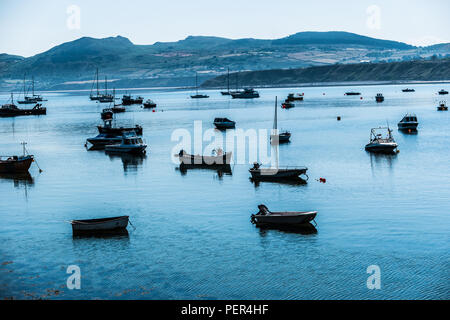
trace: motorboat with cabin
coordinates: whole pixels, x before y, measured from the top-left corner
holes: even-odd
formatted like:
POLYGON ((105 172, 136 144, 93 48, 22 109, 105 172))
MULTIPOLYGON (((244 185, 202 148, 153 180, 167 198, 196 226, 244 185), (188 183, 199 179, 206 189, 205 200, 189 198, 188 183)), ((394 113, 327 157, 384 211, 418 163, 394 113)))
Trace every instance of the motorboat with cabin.
POLYGON ((383 95, 384 94, 378 93, 375 98, 378 103, 384 102, 385 99, 383 95))
POLYGON ((122 105, 127 105, 142 104, 144 100, 144 98, 140 96, 139 96, 135 98, 130 95, 123 95, 122 100, 122 105))
POLYGON ((31 165, 34 161, 34 156, 27 154, 25 146, 27 144, 23 141, 23 155, 19 156, 16 155, 12 156, 0 156, 0 174, 8 174, 27 173, 31 165))
POLYGON ((419 123, 418 124, 417 116, 414 114, 406 114, 398 124, 398 128, 399 130, 410 131, 416 131, 419 123))
POLYGON ((111 120, 113 117, 114 113, 112 109, 110 108, 106 108, 102 110, 101 115, 101 119, 104 120, 111 120))
POLYGON ((370 152, 377 153, 394 154, 398 146, 394 139, 392 135, 392 130, 388 127, 380 127, 378 128, 372 128, 371 130, 370 139, 369 143, 365 146, 365 150, 370 152), (384 138, 381 132, 383 130, 387 130, 387 134, 384 138))
POLYGON ((44 106, 43 108, 41 104, 36 104, 33 108, 29 109, 22 109, 17 107, 14 103, 14 100, 12 92, 11 95, 11 103, 8 103, 1 106, 0 111, 0 117, 13 117, 17 116, 38 115, 45 115, 46 113, 46 109, 44 106))
POLYGON ((266 225, 288 225, 292 226, 310 224, 308 223, 313 222, 318 212, 317 211, 295 212, 271 212, 264 204, 258 205, 259 213, 251 215, 251 222, 257 226, 266 225))
POLYGON ((439 106, 437 108, 438 111, 448 111, 448 106, 447 106, 445 101, 441 101, 439 104, 439 106))
POLYGON ((298 101, 302 101, 304 100, 304 96, 300 94, 289 93, 287 99, 286 97, 286 102, 298 101))
POLYGON ((283 103, 282 102, 281 108, 284 109, 290 109, 295 107, 295 104, 287 100, 283 103))
POLYGON ((231 93, 230 93, 233 99, 251 99, 258 98, 260 97, 259 93, 252 88, 246 88, 242 91, 231 93))
POLYGON ((100 133, 95 137, 86 139, 87 143, 89 143, 93 146, 92 149, 101 149, 108 145, 116 144, 120 144, 122 141, 122 135, 118 136, 117 134, 104 133, 100 133))
POLYGON ((153 100, 149 99, 147 99, 143 104, 144 108, 149 109, 158 107, 157 106, 157 105, 153 100))
POLYGON ((235 126, 236 122, 228 119, 229 118, 215 118, 214 120, 214 124, 217 129, 220 130, 232 129, 236 127, 235 126))
POLYGON ((134 154, 140 154, 145 153, 147 146, 140 137, 136 136, 134 132, 125 133, 122 135, 120 143, 116 144, 106 145, 104 150, 107 152, 121 153, 134 154))

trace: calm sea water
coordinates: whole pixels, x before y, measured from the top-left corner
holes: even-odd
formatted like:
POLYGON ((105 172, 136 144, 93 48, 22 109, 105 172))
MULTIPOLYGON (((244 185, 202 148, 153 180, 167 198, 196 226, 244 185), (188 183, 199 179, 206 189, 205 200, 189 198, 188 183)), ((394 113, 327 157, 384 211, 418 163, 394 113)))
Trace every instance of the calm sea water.
MULTIPOLYGON (((401 86, 384 86, 271 89, 260 90, 261 98, 250 101, 232 100, 215 91, 208 92, 210 99, 192 100, 188 98, 192 92, 134 91, 159 103, 158 113, 132 106, 127 113, 117 115, 118 125, 142 125, 149 148, 146 158, 110 156, 101 151, 87 151, 84 146, 85 139, 96 135, 96 125, 101 124, 99 112, 105 106, 89 101, 86 93, 46 93, 47 116, 0 119, 0 154, 21 154, 20 141, 28 141, 28 149, 36 158, 42 173, 33 165, 30 171, 31 178, 22 180, 0 177, 0 298, 101 299, 449 299, 450 160, 450 113, 436 111, 441 85, 415 85, 416 93, 401 93, 401 86), (291 185, 270 183, 253 184, 249 179, 249 165, 233 165, 231 175, 220 176, 216 171, 192 169, 183 175, 171 161, 172 149, 176 143, 170 140, 172 132, 181 127, 193 132, 194 120, 203 120, 203 129, 212 128, 213 117, 222 116, 236 120, 238 129, 272 128, 274 96, 284 97, 290 92, 305 92, 305 101, 290 110, 279 110, 279 126, 292 131, 292 143, 280 147, 280 165, 307 165, 310 179, 307 185, 291 185), (318 210, 316 231, 261 230, 250 223, 250 216, 261 202, 273 210, 318 210), (110 238, 74 238, 67 220, 111 216, 128 214, 136 230, 129 226, 129 235, 110 238), (401 152, 394 156, 373 156, 363 150, 372 128, 388 122, 395 129, 394 136, 401 152), (418 134, 410 135, 396 131, 396 125, 406 112, 416 112, 420 122, 418 134), (79 265, 82 274, 80 290, 67 290, 68 265, 79 265), (366 285, 369 265, 378 265, 381 270, 381 290, 369 290, 366 285), (360 90, 364 98, 343 96, 347 90, 360 90), (381 91, 387 99, 383 104, 376 104, 373 97, 381 91), (328 179, 325 184, 316 181, 321 177, 328 179)), ((0 102, 5 103, 8 95, 1 95, 0 102)))

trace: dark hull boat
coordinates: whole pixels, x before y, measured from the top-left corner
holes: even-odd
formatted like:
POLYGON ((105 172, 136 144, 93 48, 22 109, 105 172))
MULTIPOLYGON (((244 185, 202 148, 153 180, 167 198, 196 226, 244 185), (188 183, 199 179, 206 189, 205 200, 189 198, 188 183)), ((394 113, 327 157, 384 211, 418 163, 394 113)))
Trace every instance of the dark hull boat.
POLYGON ((280 144, 290 142, 291 134, 290 132, 286 131, 279 134, 272 134, 271 137, 271 143, 273 144, 277 144, 277 142, 280 144))
POLYGON ((235 127, 236 122, 228 119, 226 118, 215 118, 214 123, 214 124, 218 130, 223 130, 236 128, 235 127))
POLYGON ((32 155, 25 155, 23 156, 18 156, 0 157, 0 173, 5 174, 9 174, 24 173, 28 172, 29 169, 34 159, 32 155))
POLYGON ((141 126, 137 125, 134 127, 113 127, 112 124, 112 120, 106 120, 103 126, 97 126, 100 135, 101 134, 107 134, 113 136, 122 136, 124 132, 128 132, 133 131, 138 135, 142 135, 143 133, 143 129, 141 126))
POLYGON ((108 109, 103 109, 101 115, 101 119, 104 120, 111 120, 113 117, 114 112, 113 112, 111 108, 106 108, 108 109))
POLYGON ((417 131, 418 123, 419 125, 416 115, 412 114, 406 114, 403 118, 398 124, 398 129, 402 131, 417 131))
POLYGON ((145 98, 141 97, 134 98, 130 95, 124 95, 122 99, 122 105, 127 105, 142 104, 144 99, 145 98))
POLYGON ((197 95, 192 95, 191 98, 194 99, 198 99, 209 98, 209 96, 207 95, 199 94, 195 94, 197 95))
POLYGON ((253 89, 244 89, 243 91, 239 92, 231 93, 232 98, 235 99, 250 99, 259 98, 260 96, 258 92, 253 89))
POLYGON ((384 102, 385 99, 383 95, 381 94, 377 94, 375 98, 378 103, 384 102))
POLYGON ((449 92, 445 90, 442 90, 438 92, 440 96, 441 95, 447 95, 449 92))
POLYGON ((359 92, 346 92, 345 95, 350 96, 358 96, 362 94, 359 92))
POLYGON ((393 137, 392 136, 392 130, 388 127, 384 128, 380 127, 381 128, 373 128, 371 131, 370 142, 365 146, 365 150, 371 152, 375 153, 390 154, 394 154, 398 146, 393 137), (387 137, 383 138, 384 137, 376 131, 386 129, 388 133, 387 137))
POLYGON ((149 109, 158 107, 157 106, 157 104, 150 99, 149 99, 143 104, 144 108, 149 109))
POLYGON ((11 104, 6 104, 8 105, 3 105, 0 109, 0 117, 13 117, 18 116, 39 115, 45 115, 46 113, 46 108, 42 107, 41 103, 36 105, 36 106, 31 109, 21 109, 16 106, 17 105, 11 104))
POLYGON ((194 155, 188 154, 183 150, 181 150, 178 155, 174 156, 178 157, 181 165, 192 165, 207 166, 214 165, 212 166, 231 164, 232 152, 228 152, 224 154, 220 149, 217 153, 217 156, 210 156, 194 155))
POLYGON ((127 228, 129 220, 129 216, 122 216, 118 217, 115 217, 99 219, 77 220, 72 220, 71 222, 73 234, 85 234, 100 233, 119 232, 123 231, 127 228))
POLYGON ((284 109, 290 109, 295 107, 295 104, 286 100, 284 103, 283 102, 281 107, 284 109))
POLYGON ((94 150, 95 149, 103 148, 108 145, 119 144, 122 142, 122 137, 114 134, 100 134, 93 138, 88 138, 87 141, 88 143, 92 144, 94 150))
POLYGON ((304 99, 305 98, 301 95, 300 94, 296 95, 292 93, 290 93, 286 99, 286 102, 299 101, 303 101, 304 99))
POLYGON ((117 105, 111 108, 111 109, 113 113, 121 113, 126 112, 126 109, 123 107, 117 106, 117 105))
POLYGON ((442 101, 437 108, 438 111, 448 111, 448 108, 445 102, 442 101))
POLYGON ((304 167, 286 168, 282 169, 276 168, 269 168, 265 169, 261 168, 259 164, 255 163, 253 167, 249 171, 251 175, 251 179, 254 181, 307 181, 308 177, 306 173, 308 168, 304 167), (305 176, 305 179, 304 179, 300 176, 305 176))
POLYGON ((317 211, 299 212, 272 212, 264 205, 258 205, 259 212, 251 216, 251 220, 253 224, 260 225, 288 225, 292 226, 308 224, 314 220, 317 214, 317 211))
POLYGON ((406 93, 409 92, 415 92, 415 89, 405 88, 407 89, 404 89, 401 91, 406 93))

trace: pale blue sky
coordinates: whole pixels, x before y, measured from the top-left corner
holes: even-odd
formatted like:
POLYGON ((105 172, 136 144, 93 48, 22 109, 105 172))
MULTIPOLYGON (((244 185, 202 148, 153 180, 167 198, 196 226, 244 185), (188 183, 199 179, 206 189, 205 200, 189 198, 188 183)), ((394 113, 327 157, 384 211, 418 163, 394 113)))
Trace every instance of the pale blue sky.
POLYGON ((210 35, 234 38, 250 37, 267 39, 283 37, 301 31, 347 31, 374 37, 405 42, 416 45, 426 45, 441 42, 450 42, 450 0, 343 0, 339 1, 325 0, 308 1, 298 0, 226 0, 222 1, 208 0, 161 0, 157 1, 145 0, 0 0, 0 52, 28 56, 45 51, 56 45, 85 36, 89 36, 97 38, 120 35, 127 37, 136 44, 151 44, 157 41, 174 41, 182 39, 189 35, 210 35), (80 9, 80 29, 68 29, 67 24, 67 8, 71 5, 77 5, 80 9), (377 5, 381 11, 379 29, 367 27, 368 16, 367 8, 372 5, 377 5))

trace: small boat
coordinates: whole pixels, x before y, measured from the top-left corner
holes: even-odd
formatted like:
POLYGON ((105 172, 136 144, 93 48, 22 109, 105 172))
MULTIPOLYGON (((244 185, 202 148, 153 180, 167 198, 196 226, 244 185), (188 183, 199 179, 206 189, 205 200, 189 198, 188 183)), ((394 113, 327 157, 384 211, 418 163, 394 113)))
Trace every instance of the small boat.
POLYGON ((247 88, 242 91, 231 93, 230 93, 233 99, 248 99, 259 98, 260 96, 258 92, 251 88, 247 88))
POLYGON ((142 135, 143 131, 143 129, 141 126, 137 125, 134 127, 113 127, 112 124, 112 119, 106 119, 103 126, 97 126, 100 135, 101 134, 106 134, 119 136, 123 135, 124 132, 128 132, 133 131, 138 135, 142 135))
POLYGON ((156 108, 157 106, 157 105, 153 100, 149 99, 147 99, 143 104, 144 108, 156 108))
POLYGON ((384 101, 385 100, 384 96, 380 93, 378 93, 375 98, 376 100, 376 102, 380 103, 384 101))
POLYGON ((105 108, 107 109, 103 109, 101 115, 101 119, 104 120, 111 120, 113 117, 114 112, 113 111, 111 108, 105 108))
POLYGON ((102 133, 93 138, 88 138, 87 141, 88 143, 92 144, 95 149, 102 148, 108 145, 116 144, 120 144, 122 141, 122 136, 119 136, 115 134, 102 133))
POLYGON ((282 103, 281 107, 284 109, 290 109, 295 107, 295 104, 287 100, 283 103, 282 103))
POLYGON ((318 212, 317 211, 297 212, 272 212, 264 205, 262 204, 258 206, 259 212, 251 216, 251 220, 253 224, 260 225, 302 225, 307 224, 314 220, 318 212))
POLYGON ((116 217, 97 219, 79 220, 74 220, 70 221, 72 227, 73 234, 94 233, 103 232, 122 231, 126 229, 128 225, 129 220, 129 216, 122 216, 116 217))
POLYGON ((17 116, 38 115, 45 115, 46 113, 46 108, 42 107, 42 105, 41 104, 37 104, 31 109, 20 109, 14 104, 13 95, 11 92, 11 103, 7 104, 1 106, 0 111, 0 117, 13 117, 17 116))
POLYGON ((417 130, 418 124, 419 124, 417 118, 415 114, 406 114, 403 118, 398 124, 398 129, 401 130, 417 130))
POLYGON ((34 77, 32 77, 32 95, 30 96, 27 95, 26 90, 25 75, 24 78, 24 83, 23 87, 24 91, 24 100, 20 101, 16 101, 20 104, 38 104, 36 103, 45 101, 41 95, 39 95, 35 94, 34 87, 34 77))
POLYGON ((308 177, 306 173, 309 168, 303 167, 295 167, 289 168, 289 167, 281 169, 279 168, 261 168, 261 165, 258 163, 254 163, 254 165, 249 171, 251 175, 251 179, 254 181, 307 181, 308 177), (303 174, 305 177, 305 179, 302 178, 303 174))
POLYGON ((359 92, 346 92, 345 95, 350 96, 358 96, 362 94, 359 92))
POLYGON ((406 92, 404 93, 411 92, 415 92, 415 89, 405 88, 407 89, 402 89, 402 92, 406 92))
POLYGON ((185 152, 187 151, 182 150, 175 156, 179 158, 180 163, 183 165, 198 165, 202 166, 207 165, 222 165, 231 163, 232 152, 223 153, 223 149, 213 150, 213 156, 192 155, 185 152))
POLYGON ((121 105, 113 105, 115 106, 111 107, 112 112, 115 113, 121 113, 126 112, 126 108, 124 107, 119 106, 121 105))
POLYGON ((288 93, 288 96, 286 100, 286 102, 299 101, 303 101, 304 99, 303 95, 297 94, 296 96, 294 93, 290 93, 289 95, 288 93))
POLYGON ((438 92, 440 96, 441 95, 447 95, 449 92, 443 89, 438 92))
POLYGON ((119 144, 113 144, 105 146, 105 151, 108 152, 120 153, 139 154, 145 153, 145 149, 148 147, 143 142, 142 138, 135 136, 134 131, 123 135, 119 144))
POLYGON ((208 95, 200 94, 198 92, 198 76, 196 72, 196 93, 195 95, 191 95, 191 98, 194 99, 200 99, 209 98, 209 96, 208 95))
POLYGON ((273 144, 277 144, 290 142, 291 134, 289 131, 286 131, 279 133, 277 127, 277 96, 275 102, 275 107, 274 122, 273 131, 270 137, 272 145, 273 144))
POLYGON ((144 99, 143 97, 139 96, 135 98, 134 98, 130 95, 123 95, 122 101, 122 105, 126 105, 141 104, 143 103, 144 99))
POLYGON ((98 97, 98 101, 101 103, 109 103, 114 101, 114 100, 113 96, 108 94, 105 94, 98 97))
POLYGON ((23 141, 23 156, 0 156, 0 173, 5 174, 27 173, 31 165, 34 160, 34 155, 27 155, 25 147, 26 143, 23 141))
POLYGON ((370 152, 390 154, 394 153, 398 146, 394 139, 392 135, 392 130, 388 127, 380 127, 371 129, 370 142, 365 146, 365 150, 370 152), (387 136, 383 138, 381 133, 377 133, 381 130, 387 130, 388 134, 387 136))
POLYGON ((448 108, 445 101, 441 101, 439 104, 439 106, 437 108, 438 111, 448 111, 448 108))
POLYGON ((228 119, 229 118, 215 118, 214 121, 214 125, 215 125, 217 129, 222 130, 231 129, 235 128, 235 126, 236 122, 228 119))

